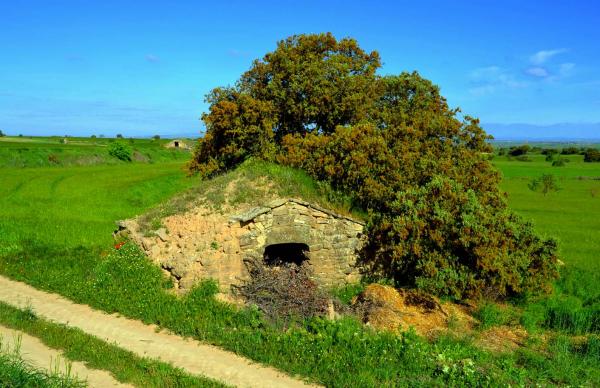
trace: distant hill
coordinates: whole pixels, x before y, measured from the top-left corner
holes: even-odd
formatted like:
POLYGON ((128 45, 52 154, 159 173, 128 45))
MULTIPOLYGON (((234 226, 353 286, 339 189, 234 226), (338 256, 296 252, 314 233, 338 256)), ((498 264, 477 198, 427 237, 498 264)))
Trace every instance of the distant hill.
POLYGON ((548 125, 518 124, 506 124, 488 123, 482 125, 485 130, 494 136, 496 140, 554 140, 558 141, 573 140, 591 140, 600 141, 600 123, 564 123, 548 125))

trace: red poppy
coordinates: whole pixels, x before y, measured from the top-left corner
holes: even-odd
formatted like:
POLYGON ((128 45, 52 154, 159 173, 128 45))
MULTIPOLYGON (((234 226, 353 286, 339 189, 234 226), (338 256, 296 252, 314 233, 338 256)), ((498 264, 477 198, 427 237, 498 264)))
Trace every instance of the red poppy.
POLYGON ((125 243, 126 242, 121 242, 119 243, 114 246, 117 250, 121 248, 125 243))

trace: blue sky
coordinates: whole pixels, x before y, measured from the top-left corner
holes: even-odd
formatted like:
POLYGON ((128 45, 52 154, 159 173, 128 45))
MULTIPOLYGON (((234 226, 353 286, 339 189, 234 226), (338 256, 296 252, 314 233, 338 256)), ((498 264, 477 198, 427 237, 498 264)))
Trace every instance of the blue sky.
MULTIPOLYGON (((11 134, 112 135, 119 133, 129 136, 201 133, 202 125, 198 118, 207 107, 202 98, 213 87, 233 83, 253 60, 274 49, 277 41, 293 34, 331 31, 338 37, 353 36, 365 50, 379 50, 384 64, 381 75, 416 70, 439 85, 452 106, 460 106, 464 113, 479 117, 493 134, 499 124, 525 123, 544 126, 561 123, 600 123, 600 2, 594 1, 418 1, 405 2, 363 1, 276 1, 272 2, 224 1, 202 4, 198 1, 12 1, 0 1, 0 129, 11 134)), ((543 134, 544 128, 521 130, 517 127, 503 126, 509 135, 532 137, 543 134)), ((600 126, 591 125, 583 137, 600 137, 600 126)))

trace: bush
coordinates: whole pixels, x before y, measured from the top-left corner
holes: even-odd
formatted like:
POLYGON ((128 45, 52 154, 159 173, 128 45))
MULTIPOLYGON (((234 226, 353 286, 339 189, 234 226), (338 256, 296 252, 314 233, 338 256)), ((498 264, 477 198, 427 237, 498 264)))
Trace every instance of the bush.
POLYGON ((591 149, 586 150, 584 154, 584 162, 600 162, 600 150, 596 149, 591 149))
POLYGON ((108 154, 111 156, 123 161, 131 161, 132 156, 132 152, 131 148, 124 144, 120 142, 113 142, 108 145, 108 154))
POLYGON ((526 145, 520 145, 522 146, 510 147, 508 154, 511 156, 519 156, 527 154, 528 151, 530 151, 530 146, 526 145))
POLYGON ((4 132, 1 130, 0 131, 0 137, 5 137, 6 136, 4 132))
POLYGON ((552 166, 556 167, 560 167, 565 166, 568 161, 569 163, 569 159, 564 158, 560 158, 558 159, 557 159, 552 162, 552 166))

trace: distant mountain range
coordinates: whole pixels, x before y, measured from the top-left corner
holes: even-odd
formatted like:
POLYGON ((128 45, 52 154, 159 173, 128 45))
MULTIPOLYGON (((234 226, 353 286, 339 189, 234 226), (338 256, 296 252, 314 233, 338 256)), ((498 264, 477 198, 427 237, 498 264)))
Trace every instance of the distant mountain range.
POLYGON ((596 141, 600 140, 600 123, 584 123, 580 124, 574 123, 564 123, 548 125, 518 124, 508 124, 488 123, 481 125, 486 131, 495 137, 495 140, 535 140, 556 141, 575 140, 582 141, 589 140, 596 141))

